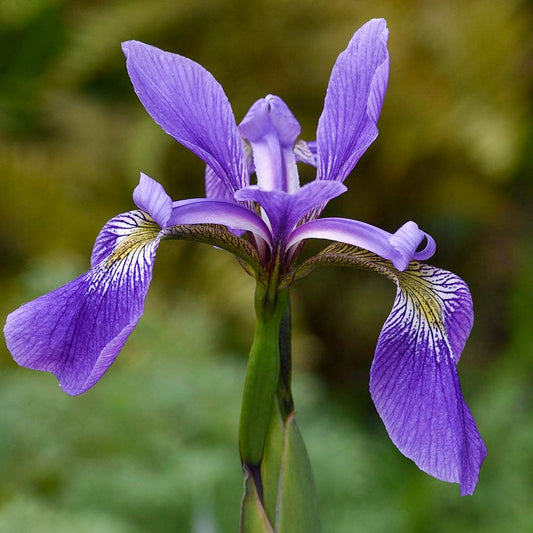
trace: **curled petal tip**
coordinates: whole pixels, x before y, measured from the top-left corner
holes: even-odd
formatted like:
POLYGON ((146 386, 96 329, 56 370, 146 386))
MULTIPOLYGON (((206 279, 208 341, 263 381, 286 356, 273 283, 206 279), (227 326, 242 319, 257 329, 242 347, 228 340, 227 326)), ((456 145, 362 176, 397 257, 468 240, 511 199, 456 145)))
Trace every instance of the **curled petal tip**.
POLYGON ((405 270, 412 259, 426 259, 432 256, 436 247, 435 242, 431 236, 420 230, 417 224, 413 221, 409 221, 402 226, 389 238, 389 242, 398 253, 398 257, 392 260, 396 268, 401 271, 405 270), (417 249, 425 238, 427 241, 426 246, 418 253, 417 249))
POLYGON ((172 209, 172 200, 165 191, 162 185, 145 174, 141 172, 139 184, 134 190, 133 197, 135 204, 141 209, 147 212, 161 228, 165 228, 171 215, 172 209))

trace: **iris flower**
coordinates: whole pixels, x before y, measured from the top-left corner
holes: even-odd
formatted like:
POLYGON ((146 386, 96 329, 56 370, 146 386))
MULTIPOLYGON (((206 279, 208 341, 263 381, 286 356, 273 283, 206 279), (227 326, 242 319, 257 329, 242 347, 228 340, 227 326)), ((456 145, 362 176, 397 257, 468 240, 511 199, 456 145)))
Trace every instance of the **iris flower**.
POLYGON ((9 350, 20 366, 55 373, 64 392, 75 396, 86 391, 100 379, 114 361, 141 317, 158 246, 162 240, 183 239, 207 243, 235 254, 246 271, 274 295, 317 267, 328 264, 370 269, 392 280, 398 286, 393 308, 380 334, 370 374, 370 393, 394 445, 424 471, 440 479, 460 483, 462 495, 473 493, 486 450, 461 391, 456 367, 473 323, 472 301, 467 285, 453 273, 420 263, 435 252, 435 241, 411 220, 392 233, 360 221, 341 218, 318 218, 327 203, 347 190, 343 182, 374 139, 388 81, 389 65, 386 22, 375 18, 361 27, 338 57, 332 71, 314 143, 299 139, 300 125, 282 99, 271 94, 255 102, 238 126, 223 88, 208 71, 194 61, 136 41, 122 43, 128 72, 139 99, 159 127, 206 162, 204 198, 173 201, 158 182, 143 174, 132 196, 137 208, 110 219, 98 235, 92 253, 90 270, 71 282, 24 305, 9 315, 4 331, 9 350), (332 243, 312 258, 297 260, 306 239, 328 240, 332 243), (303 186, 299 180, 297 162, 316 167, 316 178, 303 186))

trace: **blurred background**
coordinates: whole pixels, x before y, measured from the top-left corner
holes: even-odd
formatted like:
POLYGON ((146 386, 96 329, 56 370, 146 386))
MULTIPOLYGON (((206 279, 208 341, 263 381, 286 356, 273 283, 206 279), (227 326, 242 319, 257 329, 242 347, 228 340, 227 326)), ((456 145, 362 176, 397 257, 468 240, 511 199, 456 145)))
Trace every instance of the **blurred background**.
MULTIPOLYGON (((203 163, 159 129, 140 105, 130 85, 119 43, 136 38, 194 59, 211 71, 224 87, 239 121, 254 101, 270 92, 282 96, 300 121, 303 139, 313 140, 331 67, 355 30, 371 17, 387 17, 390 33, 391 76, 377 139, 346 182, 350 191, 329 204, 327 213, 363 220, 392 231, 411 218, 436 239, 438 247, 431 263, 454 271, 470 283, 477 319, 460 365, 463 390, 489 450, 474 497, 460 498, 458 486, 433 480, 401 455, 390 441, 368 395, 368 373, 379 331, 393 303, 394 286, 380 277, 348 269, 320 269, 293 287, 295 396, 300 424, 314 466, 325 532, 533 532, 533 284, 533 214, 532 41, 533 6, 528 1, 448 0, 441 1, 261 0, 254 1, 180 0, 0 0, 0 239, 1 315, 87 271, 93 241, 106 219, 133 208, 131 196, 141 170, 161 182, 174 199, 203 196, 203 163)), ((237 428, 245 362, 253 331, 253 283, 229 254, 201 244, 170 242, 160 248, 144 316, 110 371, 94 389, 74 399, 61 392, 54 377, 18 368, 2 343, 0 347, 0 532, 152 533, 157 532, 223 533, 236 531, 242 482, 237 447, 237 428)), ((301 168, 303 180, 313 178, 312 168, 301 168)))

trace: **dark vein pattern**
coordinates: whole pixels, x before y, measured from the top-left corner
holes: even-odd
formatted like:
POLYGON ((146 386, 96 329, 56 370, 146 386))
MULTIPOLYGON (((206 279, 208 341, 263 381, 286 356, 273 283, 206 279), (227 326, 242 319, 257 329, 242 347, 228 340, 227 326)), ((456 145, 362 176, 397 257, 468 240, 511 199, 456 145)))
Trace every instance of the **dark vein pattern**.
POLYGON ((146 295, 151 279, 156 250, 160 241, 159 228, 142 210, 119 215, 108 222, 98 236, 93 252, 91 270, 67 284, 24 305, 9 315, 5 329, 8 347, 18 363, 29 368, 52 372, 57 376, 64 391, 70 394, 80 394, 92 386, 105 372, 115 359, 142 314, 146 295))
POLYGON ((398 288, 392 310, 381 331, 371 370, 370 389, 373 400, 391 438, 397 447, 421 469, 442 480, 460 483, 462 494, 470 494, 474 491, 482 461, 486 455, 486 450, 471 413, 463 398, 456 367, 473 323, 472 301, 467 285, 458 277, 450 272, 413 261, 404 272, 397 271, 391 263, 374 254, 356 247, 336 243, 300 265, 288 276, 294 279, 307 274, 313 268, 323 265, 352 266, 376 271, 394 281, 398 288))

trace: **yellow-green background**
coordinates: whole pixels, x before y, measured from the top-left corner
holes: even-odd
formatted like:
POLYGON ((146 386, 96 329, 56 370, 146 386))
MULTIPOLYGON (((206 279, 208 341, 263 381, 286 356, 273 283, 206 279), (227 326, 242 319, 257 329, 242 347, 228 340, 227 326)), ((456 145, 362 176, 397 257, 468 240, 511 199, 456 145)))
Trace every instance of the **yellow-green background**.
MULTIPOLYGON (((369 1, 337 0, 296 1, 138 0, 0 0, 0 315, 86 271, 94 237, 107 219, 134 206, 130 197, 141 170, 161 182, 174 199, 203 195, 203 163, 161 132, 136 99, 126 74, 120 41, 135 38, 190 57, 204 65, 223 84, 239 121, 253 101, 269 93, 281 95, 301 122, 303 139, 313 139, 331 66, 355 30, 371 17, 387 17, 390 30, 391 76, 377 140, 348 179, 349 192, 330 204, 327 213, 364 220, 392 231, 411 218, 436 238, 438 249, 430 263, 452 270, 468 281, 475 301, 476 323, 460 364, 463 389, 489 450, 474 497, 460 498, 458 487, 437 481, 419 471, 392 446, 368 395, 368 372, 378 333, 392 305, 394 286, 374 275, 342 269, 316 271, 293 290, 296 405, 316 474, 325 533, 533 532, 533 333, 532 154, 533 8, 526 0, 369 1)), ((202 244, 166 243, 160 249, 145 314, 114 366, 95 388, 73 399, 61 392, 53 376, 18 368, 0 345, 0 533, 81 533, 236 532, 241 483, 236 434, 245 360, 253 330, 253 284, 231 256, 202 244)), ((302 169, 303 180, 313 177, 311 169, 302 169)))

